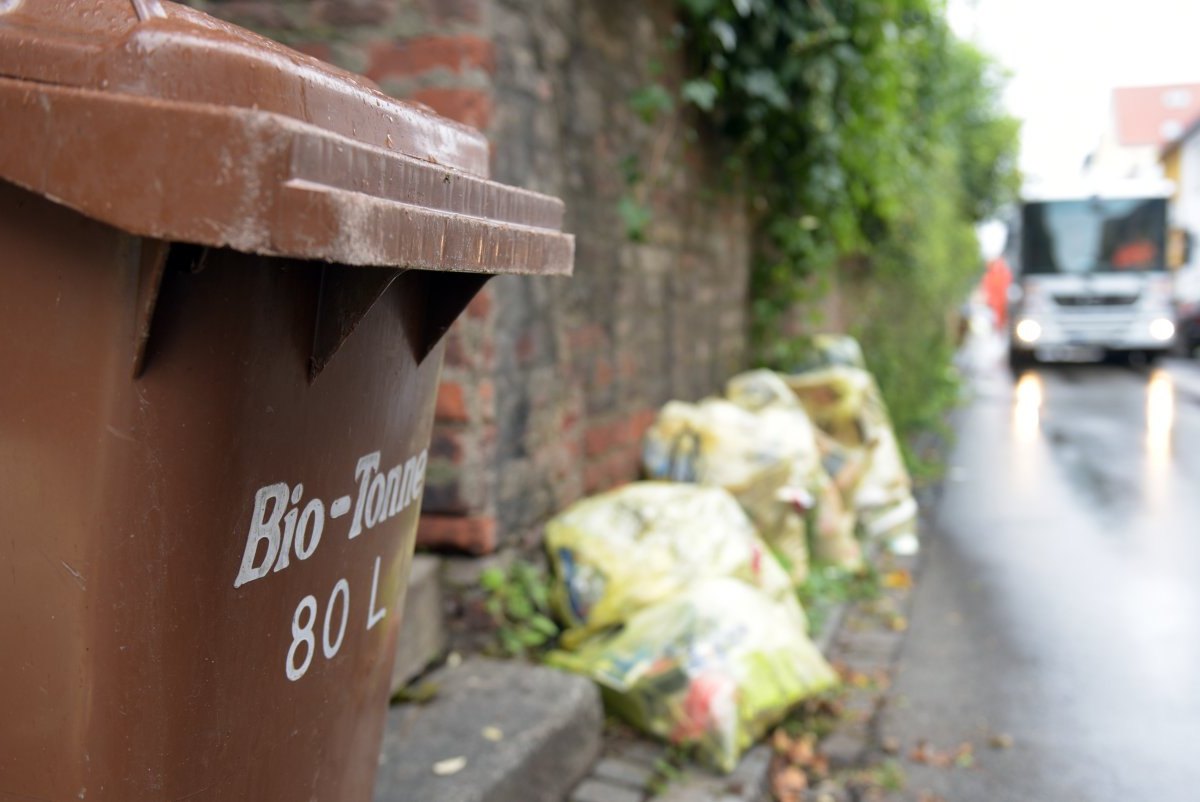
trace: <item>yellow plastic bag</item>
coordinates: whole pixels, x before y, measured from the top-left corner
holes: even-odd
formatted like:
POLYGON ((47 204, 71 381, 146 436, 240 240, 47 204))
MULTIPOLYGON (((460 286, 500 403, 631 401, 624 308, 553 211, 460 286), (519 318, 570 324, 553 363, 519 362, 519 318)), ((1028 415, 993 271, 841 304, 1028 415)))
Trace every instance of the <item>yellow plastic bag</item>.
POLYGON ((750 411, 758 411, 774 407, 789 409, 800 408, 799 400, 780 374, 767 369, 756 369, 736 375, 726 383, 726 397, 734 403, 750 411))
POLYGON ((577 503, 546 525, 545 543, 555 571, 553 599, 558 614, 568 627, 562 642, 569 648, 594 631, 625 623, 636 611, 679 593, 698 580, 713 577, 735 577, 759 589, 781 605, 791 607, 802 622, 803 614, 786 573, 759 537, 738 503, 722 488, 660 482, 637 482, 577 503))
POLYGON ((858 516, 862 530, 868 538, 891 538, 915 533, 917 510, 910 479, 880 391, 872 375, 862 368, 839 365, 788 376, 786 382, 823 432, 835 439, 837 446, 822 443, 827 465, 858 516))
POLYGON ((842 334, 823 333, 812 335, 809 339, 809 348, 808 357, 798 368, 797 372, 840 366, 866 369, 866 365, 861 346, 855 338, 842 334))
POLYGON ((682 592, 633 615, 623 629, 591 638, 575 652, 554 652, 549 663, 590 677, 601 686, 608 708, 644 731, 674 743, 696 746, 700 759, 726 773, 735 767, 741 754, 797 703, 836 684, 837 676, 804 633, 804 624, 793 608, 736 579, 721 578, 701 581, 682 592))
POLYGON ((873 384, 872 376, 864 369, 838 366, 785 376, 785 381, 804 407, 815 424, 847 446, 862 446, 867 444, 869 433, 863 427, 863 415, 873 384))
POLYGON ((815 561, 854 572, 863 569, 864 560, 861 546, 855 536, 857 517, 855 512, 847 503, 833 480, 823 471, 818 474, 811 549, 815 561))
MULTIPOLYGON (((808 423, 805 448, 795 451, 789 484, 795 506, 808 510, 808 553, 815 561, 853 571, 861 570, 863 564, 862 549, 855 537, 856 516, 853 507, 845 500, 851 497, 851 486, 866 470, 866 453, 852 454, 808 423), (835 478, 830 476, 827 466, 835 467, 838 472, 835 478), (803 488, 803 494, 795 493, 794 488, 803 488)), ((774 415, 808 415, 782 375, 760 368, 734 376, 727 384, 726 391, 730 401, 768 418, 774 415)), ((775 436, 770 427, 762 427, 763 437, 775 436)), ((768 536, 767 541, 775 545, 774 540, 768 536)), ((799 582, 804 578, 794 576, 799 582)))
POLYGON ((674 401, 665 405, 643 440, 643 466, 648 477, 721 486, 737 498, 765 540, 776 551, 796 585, 804 582, 808 567, 806 507, 795 503, 808 485, 808 474, 820 463, 812 426, 804 412, 797 406, 769 405, 756 412, 724 399, 706 399, 697 404, 674 401))
POLYGON ((915 534, 918 507, 912 492, 912 484, 890 423, 885 420, 876 426, 869 467, 855 489, 853 499, 867 537, 891 539, 901 534, 915 534))

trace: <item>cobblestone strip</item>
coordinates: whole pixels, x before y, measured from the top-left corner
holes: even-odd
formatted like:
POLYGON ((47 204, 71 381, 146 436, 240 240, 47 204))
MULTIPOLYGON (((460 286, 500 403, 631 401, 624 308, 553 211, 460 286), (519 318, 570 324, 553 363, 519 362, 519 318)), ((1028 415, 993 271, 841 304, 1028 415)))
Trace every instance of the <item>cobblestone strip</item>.
POLYGON ((819 749, 835 776, 841 775, 841 779, 818 784, 809 790, 805 799, 814 802, 857 802, 861 799, 873 802, 887 802, 895 797, 874 788, 864 794, 855 791, 855 782, 846 782, 846 772, 864 768, 887 747, 878 743, 877 728, 883 702, 905 635, 912 590, 911 581, 917 571, 918 557, 881 554, 876 563, 885 584, 879 599, 849 604, 825 654, 843 675, 845 691, 842 700, 842 716, 832 732, 821 741, 819 749))
POLYGON ((571 794, 568 802, 642 802, 649 797, 650 784, 655 775, 657 762, 665 757, 666 751, 663 746, 647 741, 631 741, 610 739, 606 744, 604 754, 594 767, 591 773, 571 794))

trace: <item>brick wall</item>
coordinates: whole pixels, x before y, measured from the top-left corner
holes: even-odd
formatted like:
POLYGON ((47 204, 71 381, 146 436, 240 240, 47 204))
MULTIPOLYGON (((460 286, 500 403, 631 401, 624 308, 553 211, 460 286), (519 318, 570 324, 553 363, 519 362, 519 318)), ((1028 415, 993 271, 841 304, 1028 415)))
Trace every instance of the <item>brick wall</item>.
POLYGON ((713 151, 691 133, 685 117, 677 109, 646 123, 628 102, 635 91, 654 81, 678 82, 678 53, 666 46, 673 22, 671 0, 365 0, 210 0, 200 6, 375 80, 388 93, 426 103, 438 112, 486 130, 492 142, 494 179, 562 197, 567 205, 566 228, 578 237, 575 276, 571 279, 498 278, 487 286, 449 335, 420 532, 423 544, 481 552, 534 539, 546 518, 581 496, 636 478, 640 436, 661 404, 672 398, 694 399, 716 391, 746 360, 746 298, 749 246, 746 218, 737 197, 721 191, 713 151), (629 193, 653 211, 641 242, 632 242, 618 211, 618 200, 629 193), (635 162, 644 178, 631 184, 625 174, 635 162))
POLYGON ((560 196, 567 202, 567 228, 577 234, 577 270, 572 280, 551 282, 509 278, 495 282, 499 320, 497 394, 499 401, 497 515, 501 531, 509 535, 533 534, 544 519, 578 497, 636 477, 640 438, 660 404, 673 397, 696 398, 714 390, 742 364, 745 346, 746 230, 738 205, 715 191, 717 181, 702 168, 713 158, 700 147, 685 147, 684 123, 674 114, 645 125, 628 103, 634 92, 653 80, 657 61, 664 71, 661 80, 672 81, 671 56, 663 46, 673 23, 668 2, 539 0, 498 0, 491 9, 496 58, 496 115, 491 128, 495 178, 560 196), (654 214, 644 243, 631 243, 617 212, 618 198, 630 191, 644 192, 654 214), (621 164, 633 156, 652 177, 635 190, 626 184, 621 164))

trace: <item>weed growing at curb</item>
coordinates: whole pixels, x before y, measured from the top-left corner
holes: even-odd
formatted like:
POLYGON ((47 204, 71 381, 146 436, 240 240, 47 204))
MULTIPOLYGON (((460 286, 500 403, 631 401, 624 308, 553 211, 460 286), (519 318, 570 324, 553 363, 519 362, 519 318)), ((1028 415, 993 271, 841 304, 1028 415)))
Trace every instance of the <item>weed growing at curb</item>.
POLYGON ((877 568, 870 563, 859 572, 853 573, 833 566, 813 566, 806 581, 796 592, 809 620, 809 631, 815 634, 823 630, 831 613, 841 605, 851 602, 875 600, 880 596, 881 580, 877 568))
POLYGON ((496 626, 497 644, 500 652, 511 657, 536 657, 554 645, 560 633, 560 628, 552 616, 550 602, 550 579, 543 569, 531 562, 515 561, 506 570, 499 568, 490 568, 481 574, 479 583, 487 594, 484 606, 496 626))

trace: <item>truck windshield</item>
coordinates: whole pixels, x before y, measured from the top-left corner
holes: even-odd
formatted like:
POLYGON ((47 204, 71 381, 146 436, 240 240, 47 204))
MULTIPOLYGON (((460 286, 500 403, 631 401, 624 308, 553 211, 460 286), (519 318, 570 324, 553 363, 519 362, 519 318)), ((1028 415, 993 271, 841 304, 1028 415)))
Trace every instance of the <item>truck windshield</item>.
POLYGON ((1094 272, 1132 272, 1164 269, 1166 201, 1160 198, 1051 201, 1025 204, 1023 214, 1023 272, 1040 274, 1057 273, 1078 274, 1094 272))

